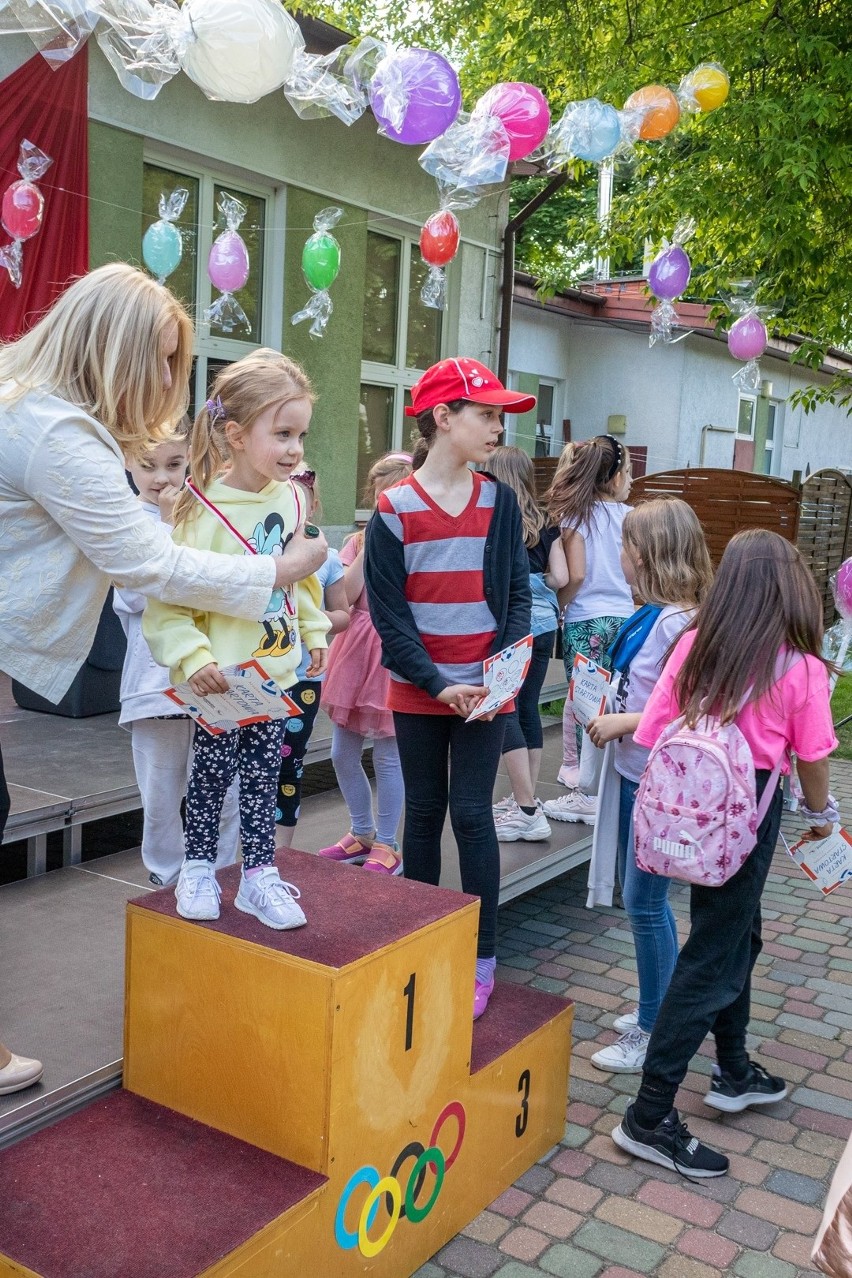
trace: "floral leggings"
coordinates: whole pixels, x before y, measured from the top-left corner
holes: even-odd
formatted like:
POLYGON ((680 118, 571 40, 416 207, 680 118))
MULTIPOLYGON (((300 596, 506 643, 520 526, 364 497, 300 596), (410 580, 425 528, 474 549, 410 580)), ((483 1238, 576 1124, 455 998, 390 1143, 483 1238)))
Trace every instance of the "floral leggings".
MULTIPOLYGON (((605 669, 610 671, 611 665, 607 650, 624 622, 625 617, 604 616, 575 622, 567 622, 563 624, 562 646, 566 677, 570 681, 575 655, 580 654, 586 656, 605 669)), ((582 729, 575 723, 575 728, 578 756, 582 741, 582 729)), ((573 723, 570 701, 566 700, 564 714, 567 728, 568 716, 573 723)))
POLYGON ((199 727, 195 729, 194 760, 186 797, 186 859, 215 862, 218 848, 220 815, 226 792, 238 773, 240 780, 240 827, 245 871, 273 863, 275 850, 275 822, 276 798, 285 728, 285 720, 254 724, 215 736, 199 727))

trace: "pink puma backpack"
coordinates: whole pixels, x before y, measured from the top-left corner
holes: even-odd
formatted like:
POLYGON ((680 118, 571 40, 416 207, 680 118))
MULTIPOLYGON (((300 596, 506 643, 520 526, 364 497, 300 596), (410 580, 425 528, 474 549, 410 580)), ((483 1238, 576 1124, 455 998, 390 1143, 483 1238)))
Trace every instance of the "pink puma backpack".
MULTIPOLYGON (((710 714, 690 729, 681 717, 666 728, 652 748, 637 793, 634 811, 634 829, 637 866, 647 872, 707 887, 721 886, 740 869, 756 844, 757 832, 777 788, 783 753, 757 803, 754 762, 748 743, 735 722, 724 724, 710 714)), ((776 668, 776 682, 802 655, 783 653, 776 668)))

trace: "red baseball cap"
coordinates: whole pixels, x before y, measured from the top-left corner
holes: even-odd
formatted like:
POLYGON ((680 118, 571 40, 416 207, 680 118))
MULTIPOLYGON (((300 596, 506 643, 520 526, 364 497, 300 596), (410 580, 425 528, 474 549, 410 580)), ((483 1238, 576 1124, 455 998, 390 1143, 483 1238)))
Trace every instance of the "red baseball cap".
POLYGON ((463 356, 443 360, 429 368, 412 388, 412 406, 405 409, 406 416, 415 417, 439 404, 464 399, 475 403, 499 406, 506 412, 525 413, 536 406, 536 396, 507 390, 492 371, 477 361, 463 356))

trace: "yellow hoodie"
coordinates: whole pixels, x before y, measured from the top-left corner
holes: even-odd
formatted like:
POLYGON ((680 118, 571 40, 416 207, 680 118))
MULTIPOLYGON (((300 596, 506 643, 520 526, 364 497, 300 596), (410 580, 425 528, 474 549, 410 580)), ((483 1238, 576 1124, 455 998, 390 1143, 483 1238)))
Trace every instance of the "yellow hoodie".
MULTIPOLYGON (((282 687, 292 686, 301 657, 301 645, 309 650, 328 647, 325 637, 331 623, 319 606, 321 593, 316 577, 310 576, 289 591, 274 590, 264 615, 255 622, 148 599, 143 618, 143 632, 156 662, 169 668, 173 683, 182 683, 211 661, 222 667, 256 658, 271 677, 282 687)), ((297 525, 298 512, 291 483, 270 482, 258 494, 231 488, 217 478, 208 486, 205 495, 260 554, 280 554, 297 525)), ((227 554, 249 554, 217 518, 199 503, 197 511, 173 531, 175 543, 227 554)))

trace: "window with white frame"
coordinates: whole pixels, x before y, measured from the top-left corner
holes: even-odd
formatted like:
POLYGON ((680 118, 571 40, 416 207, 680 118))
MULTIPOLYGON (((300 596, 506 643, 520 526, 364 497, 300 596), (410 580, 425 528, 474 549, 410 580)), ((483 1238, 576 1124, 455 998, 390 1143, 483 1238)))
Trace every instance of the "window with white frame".
POLYGON ((177 224, 182 234, 183 250, 179 267, 167 278, 168 287, 185 303, 196 321, 190 412, 203 402, 218 370, 261 345, 280 342, 281 304, 273 304, 273 297, 282 293, 273 280, 283 274, 280 238, 268 235, 267 228, 276 202, 273 189, 246 184, 243 178, 231 180, 225 173, 152 159, 143 165, 143 202, 141 236, 158 217, 159 198, 183 186, 190 194, 177 224), (203 320, 203 313, 218 294, 207 275, 206 267, 211 244, 227 226, 218 205, 224 193, 237 197, 246 207, 246 215, 238 230, 248 249, 250 268, 248 281, 237 297, 251 325, 251 332, 239 328, 230 333, 219 332, 203 320), (279 260, 270 261, 273 251, 279 260))
MULTIPOLYGON (((777 451, 781 408, 780 401, 771 399, 762 401, 766 404, 766 427, 763 451, 761 457, 754 453, 753 468, 755 473, 771 475, 779 472, 779 455, 777 451)), ((754 395, 740 394, 738 407, 737 434, 739 438, 755 440, 758 410, 758 397, 754 395)))
POLYGON ((557 384, 540 379, 538 387, 536 418, 535 457, 546 457, 551 456, 560 451, 559 446, 554 449, 557 384))
POLYGON ((410 389, 425 369, 441 358, 442 312, 425 306, 420 299, 420 289, 429 269, 422 261, 416 242, 400 234, 369 229, 367 241, 357 475, 357 502, 360 507, 369 469, 383 453, 393 449, 409 448, 418 431, 404 415, 404 408, 411 403, 410 389))

